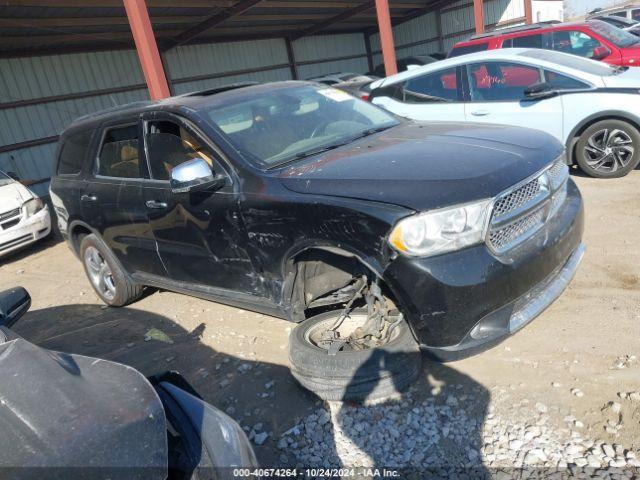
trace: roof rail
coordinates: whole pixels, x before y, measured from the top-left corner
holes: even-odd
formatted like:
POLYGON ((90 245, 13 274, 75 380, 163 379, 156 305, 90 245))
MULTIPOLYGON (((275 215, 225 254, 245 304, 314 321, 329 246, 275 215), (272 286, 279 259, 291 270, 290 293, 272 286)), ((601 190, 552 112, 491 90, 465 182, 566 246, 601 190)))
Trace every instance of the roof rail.
POLYGON ((545 28, 551 25, 563 23, 557 20, 552 20, 548 21, 540 22, 534 24, 517 26, 492 30, 479 34, 474 35, 469 39, 473 40, 501 35, 506 34, 545 28))
POLYGON ((181 96, 188 97, 207 96, 241 88, 251 86, 258 85, 259 82, 246 81, 248 82, 239 82, 235 83, 212 88, 199 91, 189 92, 181 96))

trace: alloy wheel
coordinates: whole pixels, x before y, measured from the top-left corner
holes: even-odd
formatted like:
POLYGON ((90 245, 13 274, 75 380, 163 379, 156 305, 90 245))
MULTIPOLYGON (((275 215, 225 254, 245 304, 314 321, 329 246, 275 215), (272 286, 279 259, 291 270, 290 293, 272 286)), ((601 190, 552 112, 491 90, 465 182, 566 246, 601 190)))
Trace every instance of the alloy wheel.
POLYGON ((584 147, 587 165, 600 173, 613 173, 625 167, 634 159, 635 147, 631 138, 628 133, 620 129, 603 129, 596 132, 588 138, 587 145, 584 147))
POLYGON ((99 250, 90 245, 85 251, 84 260, 90 280, 95 289, 105 298, 110 301, 114 299, 116 294, 116 288, 112 272, 109 266, 99 250))

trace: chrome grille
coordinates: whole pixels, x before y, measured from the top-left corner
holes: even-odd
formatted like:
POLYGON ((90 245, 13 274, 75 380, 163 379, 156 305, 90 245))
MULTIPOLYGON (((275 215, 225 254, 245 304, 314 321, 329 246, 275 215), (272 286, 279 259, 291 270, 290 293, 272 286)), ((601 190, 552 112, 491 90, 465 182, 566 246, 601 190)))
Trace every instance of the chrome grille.
POLYGON ((537 232, 545 223, 548 219, 557 213, 567 197, 567 181, 569 174, 568 168, 561 157, 551 166, 499 196, 495 199, 487 236, 487 244, 497 254, 503 253, 519 244, 537 232))
POLYGON ((532 180, 508 194, 502 197, 495 203, 493 212, 495 217, 503 216, 525 205, 537 196, 540 192, 540 183, 538 177, 537 179, 532 180))
POLYGON ((540 208, 533 213, 520 218, 504 227, 490 230, 489 236, 489 240, 491 244, 496 251, 504 251, 511 247, 514 242, 520 239, 524 234, 532 233, 544 224, 544 209, 540 208))
POLYGON ((13 210, 2 213, 0 213, 0 222, 2 222, 13 217, 20 215, 20 208, 18 208, 13 210))

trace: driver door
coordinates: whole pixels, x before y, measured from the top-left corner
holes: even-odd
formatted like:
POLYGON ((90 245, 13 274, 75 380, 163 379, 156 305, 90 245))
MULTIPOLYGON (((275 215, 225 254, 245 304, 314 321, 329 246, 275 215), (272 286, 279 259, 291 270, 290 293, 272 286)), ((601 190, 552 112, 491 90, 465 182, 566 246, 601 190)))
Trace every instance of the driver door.
POLYGON ((525 97, 525 90, 529 87, 543 81, 544 77, 541 69, 534 66, 509 62, 481 62, 466 66, 468 81, 468 101, 465 105, 465 117, 467 122, 501 124, 532 128, 544 131, 564 142, 563 135, 563 110, 561 96, 535 100, 530 100, 525 97))
POLYGON ((238 208, 237 180, 233 180, 231 167, 200 131, 181 118, 171 114, 155 112, 143 116, 144 148, 151 178, 144 187, 144 199, 150 226, 157 242, 159 255, 172 281, 193 286, 250 293, 256 293, 257 283, 251 260, 245 249, 247 243, 238 208), (197 158, 205 160, 216 175, 225 176, 222 188, 178 193, 171 190, 170 181, 172 169, 182 163, 197 158))

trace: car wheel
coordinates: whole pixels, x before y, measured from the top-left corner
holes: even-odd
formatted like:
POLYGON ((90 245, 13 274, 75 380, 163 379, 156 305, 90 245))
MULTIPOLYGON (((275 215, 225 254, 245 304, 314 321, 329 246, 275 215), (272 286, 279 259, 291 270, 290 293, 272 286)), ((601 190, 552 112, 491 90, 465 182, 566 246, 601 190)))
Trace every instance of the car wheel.
POLYGON ((119 307, 124 306, 136 300, 141 296, 143 287, 133 282, 123 270, 116 258, 111 252, 93 233, 82 238, 80 253, 86 274, 93 288, 103 302, 110 306, 119 307))
POLYGON ((580 167, 586 174, 598 178, 618 178, 626 175, 637 166, 640 161, 640 134, 636 128, 629 123, 619 120, 603 120, 592 125, 586 129, 580 137, 576 146, 576 160, 580 167))
MULTIPOLYGON (((376 348, 356 349, 346 346, 332 353, 321 341, 322 333, 336 323, 342 311, 331 311, 307 319, 294 328, 289 338, 289 355, 292 374, 301 385, 325 400, 359 400, 384 398, 409 386, 418 376, 421 364, 421 354, 419 346, 405 320, 401 319, 393 331, 388 342, 376 348)), ((349 314, 341 328, 352 329, 356 325, 361 325, 367 317, 367 311, 363 309, 355 309, 349 314)))

